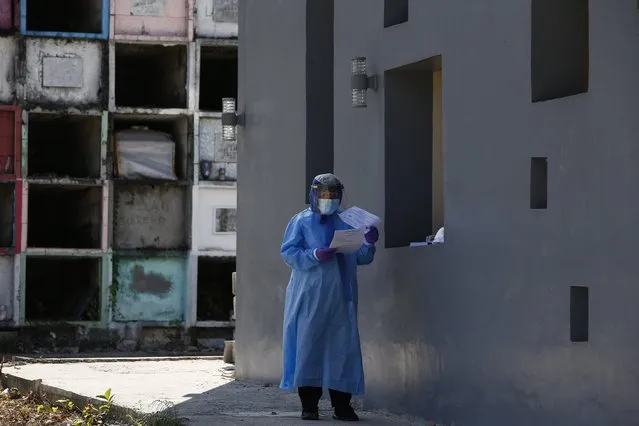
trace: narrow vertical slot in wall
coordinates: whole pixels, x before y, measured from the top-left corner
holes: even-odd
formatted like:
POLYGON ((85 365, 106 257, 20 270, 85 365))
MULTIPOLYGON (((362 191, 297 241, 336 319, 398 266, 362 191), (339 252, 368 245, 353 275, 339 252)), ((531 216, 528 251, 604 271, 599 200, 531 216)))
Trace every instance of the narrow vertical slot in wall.
POLYGON ((408 0, 384 0, 384 26, 385 28, 407 22, 409 17, 409 4, 408 0))
POLYGON ((589 21, 588 0, 532 0, 531 21, 531 92, 532 102, 541 102, 584 93, 588 91, 589 81, 589 21))
MULTIPOLYGON (((307 0, 306 17, 306 181, 308 190, 314 176, 321 173, 333 172, 334 164, 334 109, 333 102, 334 80, 333 74, 334 70, 334 0, 307 0)), ((303 198, 308 203, 306 191, 303 198)))
POLYGON ((547 209, 547 157, 532 157, 530 167, 530 209, 547 209))
POLYGON ((570 291, 570 336, 571 342, 587 342, 589 339, 589 288, 581 286, 571 286, 570 291))
POLYGON ((444 179, 443 148, 443 111, 442 88, 442 69, 433 71, 433 93, 432 97, 433 101, 433 116, 432 120, 433 136, 432 143, 433 147, 432 160, 432 232, 436 233, 438 229, 444 226, 444 187, 443 183, 444 179))
POLYGON ((410 246, 410 242, 425 242, 428 236, 433 235, 444 223, 443 158, 443 131, 441 82, 442 78, 441 55, 386 71, 384 76, 385 88, 384 126, 385 130, 385 243, 387 248, 410 246))

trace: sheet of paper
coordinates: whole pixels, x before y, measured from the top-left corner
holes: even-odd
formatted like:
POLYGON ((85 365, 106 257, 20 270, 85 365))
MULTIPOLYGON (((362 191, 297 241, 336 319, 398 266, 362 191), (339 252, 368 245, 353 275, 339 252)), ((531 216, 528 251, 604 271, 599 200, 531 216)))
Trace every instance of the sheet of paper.
POLYGON ((346 223, 356 229, 359 229, 374 226, 378 227, 381 222, 380 218, 358 207, 352 207, 339 214, 340 218, 346 223))
POLYGON ((358 250, 362 246, 364 239, 364 229, 350 229, 348 230, 338 230, 334 232, 333 240, 330 245, 330 248, 336 248, 339 253, 352 253, 358 250))

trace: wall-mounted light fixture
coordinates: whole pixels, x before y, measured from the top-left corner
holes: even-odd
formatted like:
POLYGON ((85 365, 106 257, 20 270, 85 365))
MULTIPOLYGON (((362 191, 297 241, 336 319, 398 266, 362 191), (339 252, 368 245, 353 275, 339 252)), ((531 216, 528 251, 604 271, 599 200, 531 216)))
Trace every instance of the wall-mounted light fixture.
POLYGON ((367 75, 367 62, 366 57, 356 57, 351 60, 351 79, 352 101, 352 107, 354 108, 367 107, 367 90, 371 89, 376 92, 378 86, 377 75, 367 75))
POLYGON ((222 115, 221 119, 222 123, 222 135, 224 141, 232 141, 236 140, 236 126, 242 124, 241 117, 237 114, 236 109, 236 98, 222 98, 222 115))

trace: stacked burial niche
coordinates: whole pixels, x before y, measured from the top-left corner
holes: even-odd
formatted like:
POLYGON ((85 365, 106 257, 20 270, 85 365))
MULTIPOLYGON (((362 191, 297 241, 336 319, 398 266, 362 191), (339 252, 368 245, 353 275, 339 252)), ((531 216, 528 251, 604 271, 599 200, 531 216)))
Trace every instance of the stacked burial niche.
POLYGON ((199 90, 199 110, 204 111, 222 111, 222 98, 237 98, 238 78, 238 61, 237 46, 233 45, 212 45, 202 44, 200 48, 200 67, 199 90))
POLYGON ((119 107, 156 109, 187 108, 187 73, 188 53, 186 44, 178 44, 160 45, 141 43, 115 43, 115 106, 119 107))
POLYGON ((188 197, 189 161, 190 155, 188 146, 189 126, 188 115, 171 116, 167 115, 116 115, 113 120, 114 184, 114 222, 113 247, 118 250, 135 250, 139 249, 160 250, 180 250, 188 248, 190 222, 186 218, 188 197))
POLYGON ((25 265, 25 293, 26 298, 25 311, 25 320, 30 321, 100 321, 100 295, 101 259, 97 257, 72 257, 38 256, 31 255, 26 258, 25 265))
POLYGON ((113 150, 115 154, 113 171, 116 179, 141 180, 186 181, 189 176, 188 158, 189 154, 188 144, 189 126, 188 116, 184 115, 173 116, 165 115, 116 115, 113 122, 113 150))
POLYGON ((102 145, 102 116, 44 113, 29 113, 26 124, 28 142, 26 175, 28 179, 27 196, 27 248, 32 249, 47 249, 46 255, 29 253, 25 260, 25 320, 30 321, 98 321, 100 316, 100 293, 101 259, 99 255, 77 256, 63 254, 67 250, 96 252, 102 249, 103 215, 103 189, 101 181, 102 145))
POLYGON ((27 246, 33 248, 95 249, 101 248, 102 210, 102 188, 100 180, 101 160, 101 115, 66 115, 29 113, 28 118, 28 132, 27 175, 29 179, 28 194, 28 223, 27 246))
POLYGON ((30 113, 28 117, 28 170, 27 177, 32 178, 54 178, 99 179, 101 162, 101 115, 62 115, 43 113, 30 113))
POLYGON ((23 32, 32 33, 68 33, 83 34, 89 37, 106 36, 106 25, 108 13, 108 2, 101 0, 66 0, 62 2, 47 0, 23 0, 26 5, 26 28, 22 28, 23 32))
POLYGON ((198 256, 197 279, 197 321, 231 321, 233 314, 233 299, 232 276, 236 269, 236 261, 235 257, 218 257, 198 256))

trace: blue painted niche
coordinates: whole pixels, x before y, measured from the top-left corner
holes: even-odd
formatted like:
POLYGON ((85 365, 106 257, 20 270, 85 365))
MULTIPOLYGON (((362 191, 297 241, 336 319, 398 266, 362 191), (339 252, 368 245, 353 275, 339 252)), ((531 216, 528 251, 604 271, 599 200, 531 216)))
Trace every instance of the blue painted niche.
POLYGON ((113 320, 122 322, 131 321, 184 321, 185 297, 187 285, 187 257, 167 257, 163 256, 151 257, 114 256, 114 267, 113 279, 115 287, 115 302, 113 306, 113 320))
POLYGON ((28 36, 97 39, 108 39, 110 18, 110 0, 67 0, 63 1, 41 0, 20 0, 20 33, 28 36))

